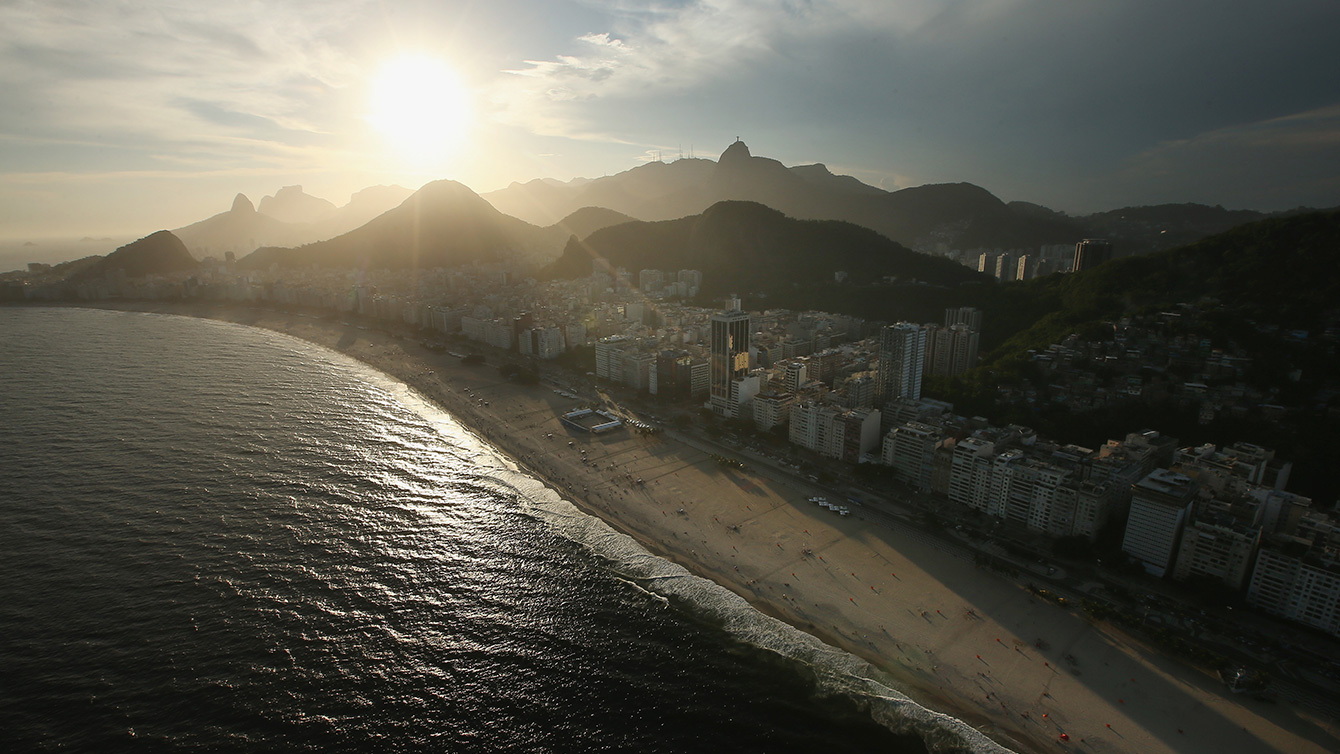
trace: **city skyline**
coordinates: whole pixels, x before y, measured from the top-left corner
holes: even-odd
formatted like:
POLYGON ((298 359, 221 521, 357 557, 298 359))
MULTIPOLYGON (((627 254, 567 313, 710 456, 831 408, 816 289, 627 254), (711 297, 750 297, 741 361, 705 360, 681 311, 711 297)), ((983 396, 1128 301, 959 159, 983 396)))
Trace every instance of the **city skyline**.
POLYGON ((1340 9, 1325 2, 1255 3, 1226 12, 1210 4, 1098 3, 1061 6, 1027 0, 975 3, 889 3, 860 0, 772 3, 735 0, 654 3, 582 1, 499 5, 341 2, 224 8, 160 2, 124 8, 74 2, 9 4, 0 10, 0 88, 9 104, 0 120, 0 237, 142 235, 223 212, 236 192, 258 199, 290 184, 339 204, 368 185, 456 179, 480 193, 536 178, 596 177, 682 154, 715 158, 737 135, 788 166, 817 162, 887 190, 958 180, 976 183, 1004 199, 1032 201, 1075 214, 1129 205, 1187 201, 1263 210, 1336 205, 1340 181, 1325 169, 1340 157, 1340 83, 1310 74, 1335 68, 1340 53, 1326 42, 1340 9))

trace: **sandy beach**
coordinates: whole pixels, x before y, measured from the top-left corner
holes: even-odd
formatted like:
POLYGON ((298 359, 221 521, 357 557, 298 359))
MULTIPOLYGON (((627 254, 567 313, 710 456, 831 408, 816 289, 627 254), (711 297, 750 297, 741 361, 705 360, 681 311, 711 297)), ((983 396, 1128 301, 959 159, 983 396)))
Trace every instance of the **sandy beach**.
POLYGON ((1340 728, 1282 704, 1269 704, 1230 694, 1212 676, 1161 656, 1113 630, 1035 597, 1016 583, 977 566, 958 548, 856 506, 845 519, 808 501, 822 489, 770 469, 730 470, 701 448, 665 435, 646 437, 627 430, 592 436, 565 430, 558 415, 580 404, 557 394, 550 385, 522 386, 502 379, 494 365, 472 366, 389 334, 295 314, 247 308, 132 304, 120 308, 210 317, 276 330, 343 352, 409 384, 558 489, 573 502, 638 540, 648 549, 730 589, 758 608, 872 663, 895 679, 903 691, 929 708, 961 718, 1005 746, 1020 752, 1317 752, 1340 751, 1340 728))

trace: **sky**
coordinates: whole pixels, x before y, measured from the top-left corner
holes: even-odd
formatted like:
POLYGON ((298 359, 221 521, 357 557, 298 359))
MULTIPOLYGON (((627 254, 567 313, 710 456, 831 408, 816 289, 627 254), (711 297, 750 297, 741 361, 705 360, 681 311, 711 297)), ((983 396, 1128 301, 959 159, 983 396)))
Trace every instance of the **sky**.
POLYGON ((1340 206, 1340 2, 1331 0, 768 0, 237 0, 0 0, 0 239, 93 236, 139 237, 226 211, 239 191, 256 201, 288 184, 340 204, 365 186, 394 183, 414 189, 434 179, 455 179, 481 193, 537 178, 600 177, 656 158, 716 157, 738 136, 757 154, 791 165, 817 163, 889 190, 933 183, 971 181, 1007 201, 1022 200, 1077 214, 1142 204, 1191 202, 1261 210, 1340 206))

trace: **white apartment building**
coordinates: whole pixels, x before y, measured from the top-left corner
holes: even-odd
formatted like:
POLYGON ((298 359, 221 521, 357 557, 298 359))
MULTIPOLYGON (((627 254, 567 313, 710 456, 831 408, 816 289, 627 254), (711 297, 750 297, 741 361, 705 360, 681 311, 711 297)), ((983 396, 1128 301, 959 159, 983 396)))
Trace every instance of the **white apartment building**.
POLYGON ((951 501, 985 512, 990 492, 992 467, 995 457, 995 443, 976 437, 969 437, 957 442, 953 453, 949 486, 949 497, 951 501))
POLYGON ((1244 525, 1233 521, 1227 516, 1203 516, 1198 514, 1197 519, 1186 527, 1177 556, 1173 574, 1175 579, 1183 581, 1195 577, 1207 577, 1215 579, 1233 589, 1240 589, 1248 577, 1261 537, 1260 527, 1244 525))
POLYGON ((1306 560, 1273 548, 1265 548, 1259 552, 1247 593, 1247 601, 1256 607, 1278 616, 1314 627, 1335 636, 1340 636, 1340 562, 1317 558, 1306 560))
POLYGON ((1139 560, 1149 574, 1159 577, 1164 576, 1171 568, 1180 543, 1183 528, 1193 508, 1198 486, 1192 478, 1164 469, 1153 471, 1133 487, 1130 512, 1122 546, 1123 551, 1139 560))
POLYGON ((931 490, 931 478, 935 451, 944 439, 944 431, 938 427, 918 422, 908 422, 891 430, 884 440, 882 451, 883 462, 893 468, 895 477, 924 492, 931 490))
POLYGON ((791 406, 794 401, 794 396, 787 393, 772 391, 764 391, 753 398, 753 413, 755 425, 760 431, 768 431, 776 426, 789 420, 791 406))

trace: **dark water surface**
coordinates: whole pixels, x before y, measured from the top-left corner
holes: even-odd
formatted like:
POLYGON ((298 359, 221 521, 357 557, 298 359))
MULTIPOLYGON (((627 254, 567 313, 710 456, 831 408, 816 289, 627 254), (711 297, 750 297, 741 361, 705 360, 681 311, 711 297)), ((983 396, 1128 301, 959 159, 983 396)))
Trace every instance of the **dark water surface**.
POLYGON ((657 595, 608 553, 573 533, 598 523, 554 503, 554 494, 498 458, 469 433, 397 382, 338 354, 271 332, 191 318, 91 310, 0 308, 0 729, 5 751, 232 750, 548 752, 646 751, 911 752, 921 747, 875 723, 871 700, 830 689, 810 666, 734 633, 690 601, 657 595))

